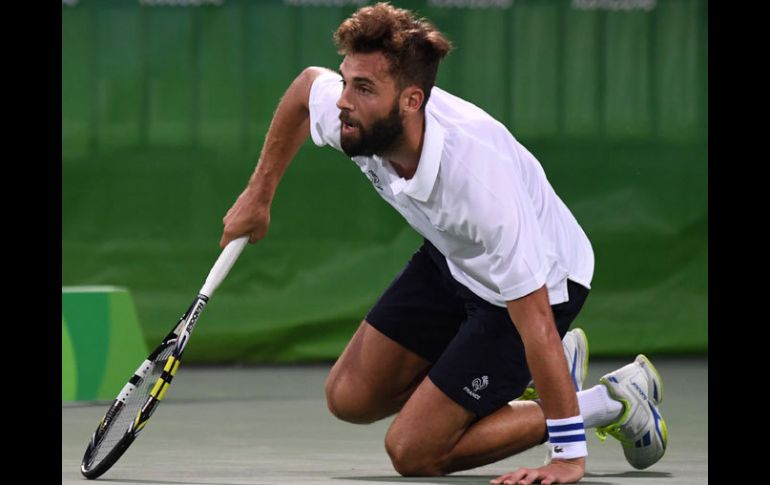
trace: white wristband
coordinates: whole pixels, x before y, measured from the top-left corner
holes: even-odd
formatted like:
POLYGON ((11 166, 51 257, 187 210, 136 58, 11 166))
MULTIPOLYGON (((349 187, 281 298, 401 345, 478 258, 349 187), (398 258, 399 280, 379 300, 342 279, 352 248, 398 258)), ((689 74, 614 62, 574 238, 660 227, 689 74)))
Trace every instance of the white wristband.
POLYGON ((587 450, 584 424, 582 416, 577 416, 573 417, 560 419, 546 419, 549 445, 552 459, 569 459, 588 456, 587 450))

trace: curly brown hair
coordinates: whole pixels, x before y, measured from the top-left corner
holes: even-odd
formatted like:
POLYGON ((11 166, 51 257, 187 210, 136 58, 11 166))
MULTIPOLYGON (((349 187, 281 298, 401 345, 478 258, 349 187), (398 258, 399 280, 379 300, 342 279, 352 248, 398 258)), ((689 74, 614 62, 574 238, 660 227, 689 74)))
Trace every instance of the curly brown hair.
POLYGON ((435 81, 440 60, 452 50, 451 42, 427 20, 423 18, 416 18, 411 11, 394 7, 387 2, 381 2, 374 5, 361 8, 339 26, 333 36, 335 45, 340 54, 381 52, 390 62, 390 74, 396 79, 399 89, 414 84, 423 90, 425 98, 421 109, 424 109, 435 81))

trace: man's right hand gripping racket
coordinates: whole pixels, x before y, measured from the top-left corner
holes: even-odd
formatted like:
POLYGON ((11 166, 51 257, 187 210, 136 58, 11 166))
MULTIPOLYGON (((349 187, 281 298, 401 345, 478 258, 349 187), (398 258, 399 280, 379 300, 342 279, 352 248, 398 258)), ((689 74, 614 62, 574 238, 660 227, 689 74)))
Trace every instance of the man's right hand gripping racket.
POLYGON ((248 240, 247 235, 230 242, 224 249, 211 270, 196 298, 172 330, 142 363, 120 392, 100 422, 89 442, 81 464, 81 472, 87 478, 94 479, 106 472, 125 452, 145 426, 167 391, 178 369, 183 352, 201 312, 216 289, 224 279, 244 248, 248 240))

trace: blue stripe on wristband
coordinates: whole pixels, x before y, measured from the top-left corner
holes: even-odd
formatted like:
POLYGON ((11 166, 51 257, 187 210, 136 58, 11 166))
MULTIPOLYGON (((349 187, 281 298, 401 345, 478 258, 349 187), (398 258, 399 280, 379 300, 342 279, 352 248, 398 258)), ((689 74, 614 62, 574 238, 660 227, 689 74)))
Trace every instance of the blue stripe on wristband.
POLYGON ((549 442, 552 443, 568 443, 575 442, 586 441, 585 433, 579 434, 562 436, 550 437, 549 442))
POLYGON ((558 419, 546 419, 551 459, 569 459, 583 457, 587 456, 587 445, 584 424, 582 416, 578 415, 573 417, 558 419))

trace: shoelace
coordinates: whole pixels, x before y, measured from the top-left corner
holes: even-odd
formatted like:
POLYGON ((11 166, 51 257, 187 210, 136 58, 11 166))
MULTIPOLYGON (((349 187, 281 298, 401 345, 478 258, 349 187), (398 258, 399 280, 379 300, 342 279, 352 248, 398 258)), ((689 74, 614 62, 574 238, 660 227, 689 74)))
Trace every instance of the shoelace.
POLYGON ((620 423, 614 423, 607 426, 597 428, 595 431, 596 436, 603 442, 607 439, 608 436, 612 436, 617 439, 623 443, 631 445, 633 441, 623 436, 623 435, 620 429, 620 423))

